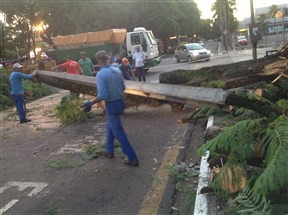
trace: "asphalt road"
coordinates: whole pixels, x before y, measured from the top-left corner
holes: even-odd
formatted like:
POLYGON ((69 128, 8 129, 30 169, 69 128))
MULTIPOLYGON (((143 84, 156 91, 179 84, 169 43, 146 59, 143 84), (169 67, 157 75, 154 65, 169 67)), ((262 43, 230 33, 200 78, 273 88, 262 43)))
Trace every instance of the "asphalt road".
MULTIPOLYGON (((133 168, 123 165, 122 154, 119 150, 114 159, 99 158, 94 160, 82 160, 83 150, 84 145, 101 144, 105 137, 105 116, 97 116, 84 123, 63 127, 53 115, 53 109, 65 92, 39 100, 27 105, 29 112, 29 117, 34 121, 26 124, 19 124, 14 109, 1 114, 2 118, 0 130, 1 139, 0 166, 0 215, 62 214, 66 215, 99 214, 136 214, 140 211, 144 214, 147 209, 156 211, 160 204, 163 193, 159 192, 165 190, 168 174, 167 166, 172 165, 177 158, 179 151, 184 150, 181 146, 186 140, 187 124, 177 124, 177 119, 187 116, 188 112, 172 112, 169 106, 131 108, 125 111, 123 121, 128 135, 139 156, 141 167, 133 168), (163 180, 155 189, 155 179, 159 179, 163 180), (156 189, 157 193, 152 192, 156 189)), ((158 83, 159 73, 180 69, 186 69, 193 70, 198 68, 222 64, 227 64, 243 60, 251 59, 251 50, 243 50, 224 53, 214 54, 209 62, 200 62, 190 63, 184 62, 176 63, 172 55, 164 56, 161 63, 147 72, 147 81, 158 83)), ((172 205, 166 205, 167 209, 162 204, 162 211, 169 211, 172 205)), ((259 51, 259 56, 265 53, 264 49, 259 51)), ((95 108, 93 112, 100 113, 95 108)))
MULTIPOLYGON (((183 61, 177 63, 173 54, 167 55, 162 56, 160 64, 156 66, 149 69, 146 74, 146 78, 148 82, 157 83, 159 82, 159 76, 161 73, 173 71, 178 70, 194 70, 199 69, 204 67, 208 67, 218 65, 235 63, 241 61, 252 60, 252 49, 247 46, 240 50, 222 51, 215 53, 216 47, 218 47, 218 43, 214 43, 210 44, 205 45, 208 49, 213 50, 211 56, 211 60, 207 62, 208 61, 200 61, 191 63, 183 61)), ((274 49, 270 47, 264 48, 257 48, 257 57, 260 58, 265 56, 267 50, 274 49)))

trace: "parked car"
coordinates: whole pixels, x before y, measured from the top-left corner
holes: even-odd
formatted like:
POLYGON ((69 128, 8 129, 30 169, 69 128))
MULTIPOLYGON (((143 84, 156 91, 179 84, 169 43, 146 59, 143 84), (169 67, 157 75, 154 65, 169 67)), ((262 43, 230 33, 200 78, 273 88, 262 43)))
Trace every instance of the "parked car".
POLYGON ((198 43, 191 43, 187 44, 181 45, 175 50, 175 54, 176 62, 180 62, 180 60, 185 60, 190 62, 194 61, 203 60, 209 61, 210 59, 211 51, 207 49, 198 43))
POLYGON ((238 36, 237 39, 237 43, 240 45, 248 45, 248 42, 245 36, 238 36))

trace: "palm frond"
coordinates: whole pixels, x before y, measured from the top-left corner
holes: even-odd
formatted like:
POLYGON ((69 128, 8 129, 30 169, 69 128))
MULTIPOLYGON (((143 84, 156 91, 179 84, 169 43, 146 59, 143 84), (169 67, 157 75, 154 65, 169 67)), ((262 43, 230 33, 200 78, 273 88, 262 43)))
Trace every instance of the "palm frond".
POLYGON ((238 195, 234 200, 238 205, 239 203, 239 209, 237 213, 244 215, 271 215, 270 202, 266 200, 265 196, 255 194, 250 188, 246 187, 244 188, 242 192, 238 194, 238 195))
POLYGON ((253 147, 256 143, 256 137, 262 131, 263 127, 263 122, 265 125, 265 118, 261 118, 253 120, 249 119, 250 120, 244 120, 237 123, 235 125, 228 128, 217 136, 202 146, 198 151, 199 154, 203 155, 208 149, 212 155, 218 153, 222 153, 228 155, 230 159, 234 159, 238 161, 243 161, 253 156, 253 147))
POLYGON ((276 192, 280 190, 284 186, 288 183, 288 161, 287 157, 288 153, 288 117, 282 115, 269 125, 263 138, 262 142, 266 152, 266 167, 264 171, 255 182, 253 189, 256 192, 263 195, 267 195, 270 192, 276 192))

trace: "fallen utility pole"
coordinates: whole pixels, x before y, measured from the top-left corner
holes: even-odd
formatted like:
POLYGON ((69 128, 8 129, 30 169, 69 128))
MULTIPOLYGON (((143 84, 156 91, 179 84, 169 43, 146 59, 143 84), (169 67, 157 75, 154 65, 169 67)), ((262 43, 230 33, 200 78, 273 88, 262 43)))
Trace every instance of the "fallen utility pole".
MULTIPOLYGON (((272 105, 260 99, 255 99, 251 100, 248 95, 253 91, 249 90, 243 90, 239 89, 229 90, 226 91, 218 88, 210 88, 187 86, 179 85, 163 84, 145 83, 130 81, 125 81, 126 88, 125 93, 142 97, 167 101, 173 104, 174 103, 189 104, 199 107, 209 107, 227 110, 229 109, 229 105, 247 108, 255 111, 261 115, 266 116, 270 114, 278 114, 282 111, 275 105, 272 105)), ((97 95, 97 88, 94 77, 75 75, 64 73, 59 73, 47 71, 38 71, 39 76, 39 81, 55 87, 69 90, 75 93, 82 93, 92 95, 97 95)), ((145 101, 138 100, 140 103, 145 101)))
MULTIPOLYGON (((228 106, 225 105, 225 100, 227 96, 227 92, 221 89, 211 88, 197 87, 178 85, 165 84, 145 83, 130 81, 126 81, 125 84, 126 88, 125 93, 138 96, 168 101, 178 103, 187 104, 217 108, 224 109, 228 106)), ((39 77, 39 81, 55 87, 69 90, 76 93, 81 93, 93 95, 96 95, 97 90, 96 87, 96 82, 94 77, 76 75, 64 73, 59 73, 47 71, 38 71, 39 77)))

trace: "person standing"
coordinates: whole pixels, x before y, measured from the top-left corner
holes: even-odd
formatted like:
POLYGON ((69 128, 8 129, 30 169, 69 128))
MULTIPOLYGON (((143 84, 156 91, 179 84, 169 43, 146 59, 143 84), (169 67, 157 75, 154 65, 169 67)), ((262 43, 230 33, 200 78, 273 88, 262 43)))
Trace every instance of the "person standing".
POLYGON ((13 70, 9 78, 10 80, 11 88, 11 92, 12 98, 16 106, 20 122, 21 123, 26 123, 31 121, 31 120, 26 118, 26 108, 24 98, 24 84, 23 80, 28 79, 33 79, 33 77, 37 74, 35 70, 32 74, 26 74, 22 73, 22 69, 23 67, 21 64, 17 63, 16 62, 13 66, 13 70))
POLYGON ((139 162, 136 154, 133 148, 130 143, 122 124, 120 117, 125 108, 124 95, 124 91, 125 87, 123 78, 121 72, 118 68, 109 65, 108 60, 108 56, 106 51, 102 50, 97 52, 95 56, 98 64, 101 68, 96 76, 97 88, 97 94, 96 98, 92 101, 84 103, 83 107, 85 112, 89 112, 93 104, 98 103, 105 100, 106 108, 107 119, 106 132, 106 143, 104 155, 109 158, 114 158, 114 140, 117 139, 121 146, 123 152, 127 157, 124 161, 125 164, 131 166, 138 166, 139 162))
POLYGON ((66 62, 62 64, 56 66, 50 69, 54 70, 61 69, 66 71, 67 73, 68 74, 83 75, 83 72, 81 68, 79 63, 76 61, 72 60, 70 56, 67 56, 66 58, 66 62))
POLYGON ((84 74, 84 75, 88 76, 92 76, 94 73, 94 69, 92 61, 89 57, 88 59, 86 52, 82 51, 80 53, 80 57, 81 57, 78 61, 78 62, 80 65, 84 74))
POLYGON ((143 78, 143 82, 146 82, 145 72, 145 68, 144 65, 147 59, 147 55, 142 51, 140 51, 140 46, 138 46, 136 47, 136 51, 133 55, 133 60, 134 66, 136 69, 137 74, 138 72, 138 78, 140 82, 141 82, 143 78))
POLYGON ((135 80, 135 76, 131 66, 129 63, 128 59, 127 58, 123 58, 121 62, 121 63, 118 68, 119 68, 119 69, 122 73, 124 79, 127 80, 135 80))

